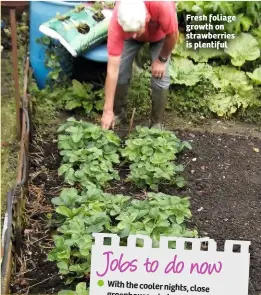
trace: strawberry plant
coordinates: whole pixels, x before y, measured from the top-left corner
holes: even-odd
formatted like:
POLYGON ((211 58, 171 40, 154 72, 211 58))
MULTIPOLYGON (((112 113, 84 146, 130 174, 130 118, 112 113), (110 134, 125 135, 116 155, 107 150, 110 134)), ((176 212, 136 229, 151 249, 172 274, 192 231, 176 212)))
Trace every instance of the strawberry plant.
POLYGON ((139 200, 133 199, 131 202, 115 219, 120 222, 114 227, 110 228, 110 231, 119 235, 124 238, 131 234, 142 234, 151 236, 154 246, 159 246, 159 241, 160 235, 172 236, 181 237, 179 236, 188 237, 194 237, 197 232, 188 230, 184 224, 184 222, 192 216, 189 207, 189 202, 188 198, 182 198, 161 193, 153 193, 151 192, 147 194, 147 199, 143 200, 139 200))
POLYGON ((117 152, 120 145, 120 138, 112 131, 108 130, 104 130, 100 127, 84 121, 77 121, 73 118, 69 118, 65 124, 61 125, 58 131, 60 133, 58 137, 58 146, 62 160, 62 164, 58 171, 59 175, 64 175, 65 181, 71 185, 77 183, 84 187, 94 186, 101 187, 105 187, 111 179, 119 179, 118 172, 113 168, 113 164, 119 163, 119 156, 117 152))
POLYGON ((130 168, 131 171, 128 177, 128 180, 134 182, 137 187, 145 189, 149 186, 153 190, 157 191, 160 183, 167 182, 171 184, 175 184, 179 187, 183 187, 185 183, 184 178, 178 174, 183 171, 183 165, 177 165, 173 162, 176 158, 176 154, 180 153, 184 147, 191 149, 191 145, 187 142, 181 142, 171 131, 162 131, 157 129, 137 126, 136 131, 131 134, 129 139, 126 142, 126 147, 120 151, 124 158, 131 163, 130 168))
POLYGON ((89 295, 89 287, 88 289, 85 282, 81 282, 76 285, 76 287, 75 291, 69 290, 62 290, 58 292, 58 295, 89 295))
POLYGON ((75 188, 67 188, 62 191, 60 196, 52 199, 52 203, 56 206, 56 214, 60 217, 64 218, 54 237, 55 248, 48 255, 49 261, 56 261, 60 274, 68 276, 67 283, 71 282, 76 278, 88 276, 90 272, 91 248, 93 242, 92 233, 97 232, 106 232, 118 234, 121 238, 121 245, 126 245, 128 234, 143 234, 148 235, 152 238, 154 246, 158 246, 160 235, 182 237, 196 237, 198 233, 194 230, 188 230, 185 223, 191 216, 188 198, 182 198, 161 193, 148 193, 147 199, 143 200, 137 200, 127 196, 104 193, 100 190, 96 188, 91 188, 79 194, 75 188))

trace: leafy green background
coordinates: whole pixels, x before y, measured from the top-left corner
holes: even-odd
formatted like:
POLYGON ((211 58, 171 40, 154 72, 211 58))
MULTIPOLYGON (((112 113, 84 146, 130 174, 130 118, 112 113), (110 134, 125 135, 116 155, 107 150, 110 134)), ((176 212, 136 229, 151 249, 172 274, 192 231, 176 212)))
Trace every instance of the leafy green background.
MULTIPOLYGON (((238 1, 234 2, 218 1, 178 1, 176 5, 180 31, 178 43, 172 53, 170 70, 171 78, 171 84, 168 105, 168 110, 188 117, 227 118, 239 118, 246 121, 261 122, 261 95, 259 73, 258 69, 261 65, 260 49, 261 45, 261 1, 238 1), (228 41, 228 48, 224 50, 208 49, 191 50, 186 48, 184 35, 186 24, 190 24, 186 20, 186 14, 196 15, 223 14, 237 17, 236 21, 225 25, 225 32, 235 34, 237 38, 228 41), (242 87, 238 78, 238 71, 245 75, 242 87), (226 83, 227 74, 231 81, 236 80, 227 87, 226 83), (220 70, 223 75, 216 76, 220 70)), ((46 65, 52 69, 50 76, 50 84, 52 88, 48 91, 55 108, 76 111, 82 110, 89 116, 96 116, 101 114, 103 106, 104 95, 103 86, 96 87, 90 83, 81 83, 75 80, 70 81, 70 71, 73 62, 59 45, 45 37, 40 41, 47 46, 46 65)), ((130 115, 134 106, 136 109, 136 117, 148 116, 150 111, 150 80, 151 76, 150 69, 150 60, 149 48, 146 44, 140 52, 136 59, 136 63, 139 67, 132 79, 128 97, 128 111, 130 115)), ((42 96, 38 93, 35 98, 40 100, 42 96)))

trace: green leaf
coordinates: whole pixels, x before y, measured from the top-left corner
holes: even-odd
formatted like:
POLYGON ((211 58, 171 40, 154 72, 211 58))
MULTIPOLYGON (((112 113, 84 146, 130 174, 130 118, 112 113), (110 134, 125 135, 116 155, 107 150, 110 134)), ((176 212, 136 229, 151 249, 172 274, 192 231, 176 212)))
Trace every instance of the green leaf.
POLYGON ((195 64, 190 60, 185 58, 175 57, 171 59, 170 74, 173 83, 176 84, 183 84, 189 86, 193 86, 197 84, 205 76, 207 72, 211 72, 211 66, 207 64, 203 63, 195 64))
POLYGON ((79 142, 83 136, 84 135, 84 131, 82 127, 80 126, 76 127, 72 126, 68 128, 67 127, 66 132, 67 132, 71 133, 72 139, 75 143, 79 142))
POLYGON ((211 81, 214 86, 214 87, 219 88, 224 91, 226 91, 227 87, 228 86, 232 83, 238 82, 237 83, 237 84, 246 83, 248 83, 248 79, 246 75, 243 71, 240 71, 233 67, 227 66, 220 66, 214 68, 214 72, 211 81))
POLYGON ((252 80, 254 84, 259 85, 261 85, 261 67, 260 67, 256 69, 255 69, 253 73, 249 72, 246 73, 251 80, 252 80))
POLYGON ((182 215, 178 215, 177 214, 176 219, 177 224, 180 224, 184 222, 184 216, 182 215))
POLYGON ((57 80, 59 76, 61 70, 60 69, 56 69, 50 72, 49 72, 48 76, 52 79, 55 80, 57 80))
POLYGON ((67 172, 71 167, 71 164, 63 164, 59 167, 58 171, 58 175, 60 176, 67 172))
POLYGON ((185 147, 189 149, 190 151, 192 148, 191 144, 187 141, 183 141, 182 143, 182 147, 185 147))
MULTIPOLYGON (((240 16, 240 20, 243 31, 249 31, 250 28, 253 24, 250 18, 246 16, 242 16, 241 18, 240 16)), ((239 18, 237 15, 237 19, 239 18)))
POLYGON ((75 292, 70 290, 62 290, 58 292, 58 295, 75 295, 75 292))
POLYGON ((178 164, 180 165, 175 165, 175 168, 174 168, 176 172, 183 172, 184 170, 184 168, 182 164, 178 164))
POLYGON ((106 135, 105 135, 109 142, 113 143, 117 146, 119 146, 120 142, 120 138, 115 134, 111 132, 106 132, 106 135))
POLYGON ((259 48, 261 48, 261 23, 258 28, 254 29, 252 29, 251 34, 255 37, 259 44, 259 48))
POLYGON ((51 40, 50 37, 46 36, 42 36, 44 37, 41 37, 41 42, 46 45, 49 45, 51 40))
POLYGON ((119 155, 117 154, 111 154, 105 157, 113 163, 120 163, 119 159, 119 155))
POLYGON ((158 164, 165 163, 167 160, 166 156, 163 154, 158 153, 154 153, 154 155, 150 157, 151 164, 152 163, 158 165, 158 164))
POLYGON ((93 103, 88 101, 83 101, 82 104, 86 112, 89 113, 93 110, 93 103))
POLYGON ((99 100, 101 101, 97 101, 96 100, 95 105, 96 110, 101 111, 103 110, 104 102, 103 100, 99 100))
POLYGON ((86 98, 87 96, 87 95, 86 91, 84 87, 79 81, 75 80, 73 80, 72 83, 73 90, 74 94, 81 98, 86 98))
POLYGON ((227 27, 229 31, 234 33, 237 35, 241 33, 243 31, 249 31, 250 28, 253 24, 250 18, 246 16, 242 13, 236 16, 236 21, 233 22, 227 25, 227 27))
POLYGON ((196 72, 195 67, 192 61, 187 59, 181 58, 174 58, 174 59, 171 64, 170 69, 170 75, 172 79, 174 84, 184 84, 188 86, 192 86, 199 82, 200 80, 200 75, 196 72))
POLYGON ((66 111, 67 110, 71 110, 77 108, 82 106, 80 105, 82 105, 80 101, 74 100, 70 101, 68 101, 65 106, 66 111))
POLYGON ((67 122, 77 122, 75 118, 73 117, 71 117, 67 119, 67 122))
POLYGON ((90 93, 92 91, 93 87, 94 86, 90 83, 85 83, 83 84, 86 91, 86 92, 90 93))
POLYGON ((185 186, 185 182, 186 183, 184 178, 180 176, 178 176, 175 181, 176 181, 177 186, 181 188, 185 186))
POLYGON ((64 275, 68 274, 69 271, 68 262, 67 260, 62 260, 64 261, 61 261, 57 263, 57 267, 59 268, 59 272, 64 275))
POLYGON ((64 206, 60 206, 56 208, 56 212, 62 215, 67 217, 71 217, 71 215, 72 213, 70 209, 64 206))
POLYGON ((128 237, 130 233, 130 228, 129 227, 125 227, 120 233, 119 236, 122 238, 128 237))
POLYGON ((225 52, 231 56, 231 63, 235 66, 241 66, 247 61, 252 61, 257 59, 260 55, 260 51, 257 40, 251 35, 246 33, 242 33, 234 39, 229 41, 228 44, 228 48, 225 49, 225 52))
POLYGON ((151 156, 153 153, 153 148, 147 146, 143 146, 141 150, 143 154, 145 154, 147 156, 151 156))
MULTIPOLYGON (((89 294, 89 290, 87 288, 86 283, 82 282, 77 284, 76 289, 75 291, 67 290, 62 290, 58 292, 58 295, 87 295, 89 294)), ((68 280, 68 284, 72 282, 72 280, 68 280)))
POLYGON ((88 291, 86 289, 86 283, 82 282, 82 283, 77 284, 76 289, 76 294, 79 295, 88 295, 88 291))
POLYGON ((170 225, 170 223, 166 220, 159 220, 156 224, 157 227, 162 227, 160 228, 164 227, 168 228, 170 225))
POLYGON ((54 205, 63 205, 67 207, 73 207, 75 206, 75 202, 79 201, 80 197, 79 198, 78 191, 74 188, 64 188, 61 193, 59 197, 54 198, 51 200, 54 205))

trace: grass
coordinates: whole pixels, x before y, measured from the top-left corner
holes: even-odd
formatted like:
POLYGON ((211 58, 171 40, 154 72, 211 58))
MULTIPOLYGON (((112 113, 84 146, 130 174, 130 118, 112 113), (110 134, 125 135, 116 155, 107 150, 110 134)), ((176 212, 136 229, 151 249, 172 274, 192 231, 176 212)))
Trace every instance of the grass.
POLYGON ((16 136, 16 117, 15 108, 14 89, 13 84, 9 81, 13 81, 12 74, 12 69, 10 53, 6 51, 1 59, 1 124, 1 212, 5 211, 6 207, 6 195, 10 189, 16 182, 17 170, 17 166, 19 146, 16 136))

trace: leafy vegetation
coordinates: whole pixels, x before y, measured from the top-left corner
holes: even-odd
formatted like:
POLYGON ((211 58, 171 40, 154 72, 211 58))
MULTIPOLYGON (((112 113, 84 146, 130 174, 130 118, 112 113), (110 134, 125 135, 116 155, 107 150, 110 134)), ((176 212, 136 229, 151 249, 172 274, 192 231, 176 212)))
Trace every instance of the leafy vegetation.
POLYGON ((73 118, 69 118, 66 123, 60 126, 58 130, 59 134, 58 139, 58 147, 63 158, 61 167, 59 169, 59 175, 64 175, 65 181, 71 185, 78 183, 83 187, 95 186, 100 187, 105 187, 110 180, 115 179, 119 179, 118 172, 113 168, 113 164, 119 163, 119 156, 117 152, 120 145, 120 138, 112 131, 103 129, 90 123, 82 121, 77 121, 73 118))
POLYGON ((212 70, 210 65, 204 63, 194 64, 191 60, 184 58, 177 57, 173 57, 170 68, 170 74, 173 84, 177 84, 189 86, 194 86, 204 78, 208 78, 212 74, 211 70, 212 70))
POLYGON ((79 109, 83 109, 86 114, 94 116, 103 109, 104 95, 104 90, 102 89, 94 90, 92 83, 81 83, 74 79, 71 85, 65 88, 55 88, 53 92, 48 96, 56 102, 56 107, 60 109, 71 110, 79 109))
MULTIPOLYGON (((242 1, 234 3, 230 2, 198 1, 176 2, 178 14, 180 31, 178 43, 172 54, 170 67, 171 83, 168 107, 175 108, 176 112, 192 116, 222 117, 231 118, 243 113, 247 114, 246 110, 258 110, 260 106, 260 98, 256 89, 259 85, 256 71, 261 65, 260 47, 261 41, 261 25, 260 21, 261 9, 261 4, 257 1, 248 2, 242 1), (236 21, 225 24, 224 32, 236 34, 235 40, 228 40, 228 46, 225 50, 209 49, 200 49, 194 50, 186 48, 185 35, 181 33, 190 22, 186 21, 186 14, 199 15, 221 14, 227 16, 236 16, 236 21), (233 67, 236 79, 237 71, 241 71, 248 79, 241 88, 234 84, 229 87, 216 87, 216 68, 233 67), (211 91, 215 91, 210 96, 211 91)), ((49 75, 51 80, 56 85, 54 93, 50 95, 56 102, 58 108, 69 110, 82 109, 89 115, 100 114, 102 110, 104 94, 102 90, 96 90, 91 83, 84 83, 74 80, 72 84, 63 82, 66 75, 70 76, 72 61, 58 44, 47 37, 43 37, 41 41, 47 47, 46 66, 52 69, 49 75), (69 88, 63 86, 69 84, 69 88)), ((148 51, 150 47, 146 46, 140 51, 136 61, 142 68, 133 77, 128 97, 128 113, 135 107, 137 116, 147 116, 150 111, 150 63, 147 62, 149 57, 148 51)), ((93 6, 94 10, 100 11, 104 7, 103 3, 95 2, 93 6)), ((217 79, 226 81, 226 72, 224 76, 217 79)), ((191 24, 198 24, 194 20, 191 24)), ((114 2, 108 4, 113 6, 114 2)))
POLYGON ((247 74, 249 77, 253 82, 253 83, 257 85, 261 85, 261 67, 260 67, 256 69, 255 69, 253 73, 251 73, 247 72, 247 74))
MULTIPOLYGON (((175 106, 184 114, 188 110, 198 114, 211 116, 211 113, 221 117, 230 117, 239 113, 247 113, 246 109, 255 110, 259 110, 261 105, 260 96, 257 88, 258 82, 258 68, 260 65, 260 43, 261 39, 260 28, 261 3, 256 1, 252 2, 243 1, 234 3, 230 2, 199 1, 177 2, 178 15, 181 25, 185 27, 189 22, 185 21, 186 14, 199 15, 221 14, 227 16, 236 16, 236 22, 225 23, 225 27, 224 32, 236 34, 235 39, 228 41, 228 46, 225 50, 207 49, 202 49, 194 50, 186 48, 185 39, 184 35, 180 34, 179 40, 172 55, 172 65, 171 69, 172 89, 178 92, 170 94, 175 106), (182 88, 177 88, 176 84, 189 86, 182 91, 182 88), (207 82, 212 84, 206 87, 207 82), (196 104, 198 101, 198 109, 196 104)), ((190 23, 198 24, 194 21, 190 23)))
POLYGON ((74 188, 65 188, 59 197, 54 198, 52 201, 56 208, 56 214, 63 219, 57 233, 54 237, 55 246, 48 256, 49 261, 56 261, 60 274, 67 276, 67 283, 71 283, 74 279, 88 276, 90 271, 91 247, 93 242, 92 233, 97 232, 104 232, 117 234, 122 238, 121 245, 126 245, 128 234, 145 234, 151 236, 154 246, 158 246, 160 235, 171 236, 197 237, 197 231, 193 230, 188 230, 185 223, 187 219, 191 218, 191 212, 189 208, 189 202, 188 198, 182 198, 159 193, 148 193, 146 200, 137 200, 127 196, 104 193, 100 190, 96 188, 89 188, 81 193, 74 188))
POLYGON ((86 288, 86 283, 82 282, 80 283, 78 283, 76 287, 75 291, 69 290, 61 290, 59 293, 58 291, 58 295, 89 295, 89 289, 86 288))
POLYGON ((228 44, 228 48, 224 51, 231 56, 231 63, 235 66, 241 66, 247 61, 253 61, 257 59, 260 55, 260 51, 259 47, 258 42, 251 34, 242 33, 233 40, 231 40, 228 44))
POLYGON ((73 59, 71 55, 58 41, 51 38, 47 36, 44 36, 36 40, 36 42, 42 44, 45 48, 45 63, 46 67, 50 70, 48 74, 49 80, 49 85, 61 85, 68 82, 68 78, 70 78, 72 71, 73 59))
POLYGON ((184 178, 178 175, 179 172, 183 171, 183 166, 174 164, 174 160, 176 159, 176 155, 182 151, 184 147, 191 148, 190 144, 187 142, 181 142, 172 132, 166 131, 162 131, 157 129, 137 126, 136 131, 131 134, 129 139, 126 142, 126 147, 121 152, 122 156, 130 162, 130 174, 127 179, 134 182, 137 187, 144 189, 148 186, 152 189, 157 191, 159 185, 165 181, 171 184, 175 184, 179 187, 183 187, 185 183, 184 178))
POLYGON ((113 168, 113 164, 120 164, 119 153, 134 162, 130 167, 132 177, 139 187, 156 189, 160 182, 167 180, 180 186, 184 186, 184 179, 176 174, 184 169, 181 165, 174 165, 173 161, 178 153, 185 147, 192 148, 188 142, 181 142, 172 132, 142 127, 137 127, 126 142, 126 148, 120 148, 120 138, 112 131, 104 130, 92 124, 70 118, 58 128, 58 147, 63 158, 59 173, 65 177, 65 182, 69 183, 72 187, 63 189, 59 197, 55 197, 51 200, 55 207, 54 220, 58 227, 54 239, 55 246, 48 255, 49 261, 56 261, 60 274, 66 276, 68 284, 77 279, 89 277, 91 256, 91 247, 93 242, 92 233, 99 232, 113 233, 121 236, 121 245, 126 245, 128 235, 133 234, 142 234, 149 235, 152 239, 154 246, 159 246, 160 235, 172 236, 197 237, 197 231, 188 229, 185 222, 191 218, 189 198, 150 192, 146 193, 146 198, 142 200, 120 194, 112 194, 101 191, 111 179, 119 179, 119 175, 113 168), (143 167, 135 166, 140 163, 143 167))
POLYGON ((226 24, 225 30, 229 32, 235 32, 237 35, 241 32, 247 32, 261 23, 260 17, 261 11, 261 3, 258 1, 241 1, 237 2, 221 1, 182 1, 177 3, 178 16, 181 18, 185 17, 186 13, 197 15, 221 14, 227 16, 236 16, 236 22, 226 24))
POLYGON ((229 53, 232 57, 231 61, 233 65, 242 66, 249 60, 256 61, 260 55, 260 50, 257 42, 254 37, 249 34, 243 33, 235 39, 231 41, 229 49, 221 54, 216 50, 200 50, 196 53, 189 49, 186 49, 184 43, 184 36, 181 34, 180 40, 172 55, 170 73, 172 83, 171 88, 173 91, 170 96, 171 100, 170 105, 174 106, 184 114, 188 111, 195 113, 199 112, 202 116, 215 114, 221 117, 229 117, 240 110, 248 108, 260 108, 261 102, 258 93, 255 88, 258 83, 258 69, 254 70, 253 74, 228 65, 217 65, 217 59, 224 60, 229 59, 225 55, 229 53), (205 62, 210 59, 215 60, 212 64, 205 62), (184 85, 189 87, 177 88, 176 85, 184 85))
POLYGON ((151 107, 150 92, 151 94, 150 84, 151 74, 149 70, 148 65, 145 65, 145 69, 139 69, 135 71, 132 79, 128 93, 128 110, 130 114, 129 113, 130 117, 134 108, 136 108, 135 114, 135 118, 140 118, 145 116, 149 116, 151 107))
POLYGON ((213 86, 219 91, 211 97, 209 101, 209 106, 210 110, 216 113, 220 116, 228 115, 228 116, 236 112, 240 108, 246 109, 247 107, 255 105, 260 107, 261 102, 257 99, 253 91, 253 87, 250 82, 247 76, 244 71, 239 71, 232 67, 221 66, 214 68, 214 75, 212 79, 213 86))
MULTIPOLYGON (((261 60, 260 56, 261 28, 260 22, 261 8, 260 2, 238 2, 189 1, 185 2, 177 2, 180 33, 178 42, 172 54, 170 65, 171 86, 168 104, 169 108, 186 116, 207 117, 211 117, 216 116, 229 118, 239 115, 241 119, 248 120, 250 112, 254 115, 250 117, 255 121, 260 121, 258 114, 260 110, 261 104, 258 88, 258 70, 261 60), (186 14, 199 15, 221 14, 226 15, 236 15, 236 22, 229 23, 225 25, 225 32, 237 34, 235 39, 228 42, 228 48, 224 50, 210 49, 211 48, 194 50, 186 48, 185 35, 181 32, 185 31, 185 25, 190 24, 186 19, 186 14), (239 78, 239 75, 243 79, 242 86, 239 78), (229 81, 226 80, 229 75, 229 81)), ((149 47, 144 47, 137 59, 138 63, 143 69, 143 75, 149 68, 144 67, 144 63, 149 57, 149 47)), ((136 99, 137 95, 134 88, 132 92, 135 99, 135 104, 138 109, 144 109, 148 108, 148 103, 146 98, 144 103, 136 99)), ((149 83, 143 79, 144 89, 149 88, 149 83)), ((141 79, 139 73, 135 79, 141 79)), ((198 24, 194 20, 192 24, 198 24)), ((148 91, 146 97, 150 97, 148 91)), ((132 86, 136 87, 136 82, 132 86)))

